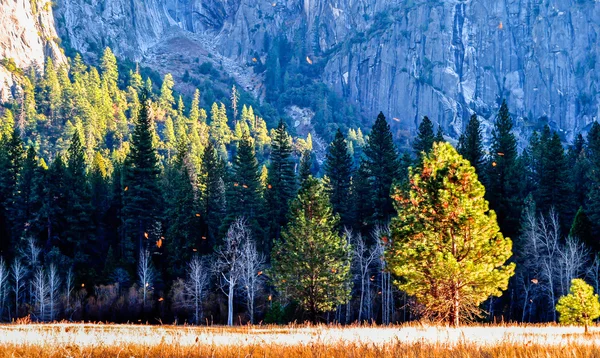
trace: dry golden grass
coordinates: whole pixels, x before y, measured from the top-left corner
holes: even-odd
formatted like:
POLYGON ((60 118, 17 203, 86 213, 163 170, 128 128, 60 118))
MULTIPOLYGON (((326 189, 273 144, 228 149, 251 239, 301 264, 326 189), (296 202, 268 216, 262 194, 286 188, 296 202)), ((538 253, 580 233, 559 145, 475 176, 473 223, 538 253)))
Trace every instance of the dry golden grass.
POLYGON ((467 326, 454 329, 445 327, 414 324, 388 327, 364 326, 278 326, 206 327, 71 324, 0 325, 0 357, 162 357, 324 357, 541 357, 600 357, 600 329, 593 327, 590 335, 584 335, 581 327, 503 325, 499 326, 467 326))

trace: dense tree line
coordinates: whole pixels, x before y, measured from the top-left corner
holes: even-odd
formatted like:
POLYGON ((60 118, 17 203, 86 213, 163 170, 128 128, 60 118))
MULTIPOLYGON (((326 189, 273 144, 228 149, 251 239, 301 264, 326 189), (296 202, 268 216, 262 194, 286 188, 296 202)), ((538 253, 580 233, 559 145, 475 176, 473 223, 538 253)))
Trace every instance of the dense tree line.
MULTIPOLYGON (((595 122, 586 138, 581 134, 565 152, 559 135, 546 126, 532 135, 528 147, 519 152, 508 107, 503 102, 495 121, 490 144, 486 149, 478 117, 473 115, 457 145, 459 155, 436 143, 444 142, 443 132, 424 116, 410 154, 398 152, 385 116, 380 112, 367 137, 361 130, 337 131, 320 164, 313 152, 312 139, 294 137, 283 119, 271 130, 255 109, 239 101, 238 89, 232 88, 230 107, 222 103, 205 104, 197 90, 188 105, 173 92, 173 77, 166 75, 159 89, 136 72, 119 73, 115 56, 107 48, 98 68, 86 66, 77 56, 68 67, 55 68, 49 59, 41 76, 32 70, 21 78, 21 91, 1 110, 0 127, 0 319, 9 320, 29 315, 36 320, 69 319, 126 321, 149 320, 228 323, 252 321, 283 322, 306 319, 346 322, 365 320, 386 323, 410 320, 425 314, 417 285, 393 285, 395 275, 416 270, 401 266, 388 242, 398 235, 421 237, 418 232, 407 232, 420 206, 401 204, 399 193, 409 193, 439 155, 454 163, 474 166, 461 172, 474 183, 483 182, 489 206, 497 215, 500 231, 512 240, 516 270, 504 295, 484 303, 490 317, 528 321, 557 320, 553 308, 573 278, 584 277, 598 290, 600 260, 596 259, 600 193, 594 184, 600 163, 600 125, 595 122)), ((498 232, 483 196, 483 185, 461 195, 479 197, 476 218, 493 237, 498 232)), ((500 286, 476 294, 466 305, 471 312, 489 295, 497 295, 500 286)), ((495 263, 506 259, 511 246, 503 242, 495 263)), ((508 273, 494 278, 508 280, 508 273)))

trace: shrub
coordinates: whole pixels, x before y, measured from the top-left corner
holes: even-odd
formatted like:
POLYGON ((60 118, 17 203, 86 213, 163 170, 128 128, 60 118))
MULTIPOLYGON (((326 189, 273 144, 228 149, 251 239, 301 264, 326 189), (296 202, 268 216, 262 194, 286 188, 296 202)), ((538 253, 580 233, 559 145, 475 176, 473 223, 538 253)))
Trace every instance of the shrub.
POLYGON ((556 309, 560 315, 559 320, 561 324, 574 325, 584 325, 586 334, 588 331, 588 327, 592 322, 600 316, 600 303, 598 299, 598 295, 594 293, 594 289, 582 279, 573 279, 571 283, 570 293, 560 298, 556 307, 556 309))

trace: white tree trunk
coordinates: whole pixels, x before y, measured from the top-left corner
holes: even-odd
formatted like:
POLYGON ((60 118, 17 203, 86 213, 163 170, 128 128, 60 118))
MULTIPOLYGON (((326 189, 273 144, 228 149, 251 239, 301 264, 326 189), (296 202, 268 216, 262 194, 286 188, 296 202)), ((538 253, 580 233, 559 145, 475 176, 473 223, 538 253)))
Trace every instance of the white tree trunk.
POLYGON ((228 302, 228 321, 227 325, 232 327, 233 323, 233 306, 234 300, 233 302, 234 294, 234 285, 230 283, 229 285, 228 302))

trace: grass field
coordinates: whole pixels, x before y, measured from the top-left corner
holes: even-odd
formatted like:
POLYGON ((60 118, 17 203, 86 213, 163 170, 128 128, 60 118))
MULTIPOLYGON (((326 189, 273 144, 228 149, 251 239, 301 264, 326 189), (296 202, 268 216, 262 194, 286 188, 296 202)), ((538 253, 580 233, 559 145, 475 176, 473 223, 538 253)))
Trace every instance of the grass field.
POLYGON ((385 327, 294 326, 202 327, 77 324, 17 324, 13 325, 0 325, 0 357, 231 357, 468 357, 600 357, 600 328, 592 327, 589 335, 584 335, 582 327, 534 326, 511 325, 503 326, 468 326, 454 329, 438 326, 409 325, 385 327))

